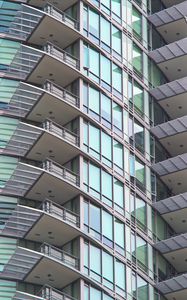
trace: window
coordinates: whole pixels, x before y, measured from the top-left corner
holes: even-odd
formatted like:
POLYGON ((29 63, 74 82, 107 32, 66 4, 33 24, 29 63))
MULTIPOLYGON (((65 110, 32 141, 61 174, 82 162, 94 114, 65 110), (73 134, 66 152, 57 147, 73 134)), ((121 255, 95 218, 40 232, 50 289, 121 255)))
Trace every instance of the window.
MULTIPOLYGON (((112 55, 116 58, 121 61, 121 57, 122 53, 121 54, 122 40, 122 32, 116 27, 108 20, 88 6, 84 5, 84 15, 83 20, 84 20, 83 24, 84 28, 84 33, 87 37, 92 39, 95 43, 100 45, 103 49, 112 55)), ((118 16, 119 14, 120 16, 121 11, 119 9, 118 14, 118 15, 116 14, 113 15, 116 20, 122 22, 121 21, 118 16)), ((103 9, 108 11, 106 13, 110 12, 110 8, 109 11, 106 6, 106 1, 108 0, 105 0, 102 6, 103 9)), ((117 8, 116 4, 114 8, 117 13, 117 8)))
POLYGON ((143 70, 143 53, 141 49, 134 43, 133 44, 133 67, 135 70, 136 71, 137 71, 140 76, 142 76, 143 70))
POLYGON ((98 83, 100 83, 106 90, 111 91, 115 94, 114 95, 120 99, 122 99, 122 69, 115 64, 111 62, 108 58, 104 56, 85 43, 84 46, 84 73, 92 79, 98 83))
POLYGON ((141 40, 142 34, 142 16, 140 12, 133 6, 132 13, 132 24, 133 32, 137 38, 141 40))

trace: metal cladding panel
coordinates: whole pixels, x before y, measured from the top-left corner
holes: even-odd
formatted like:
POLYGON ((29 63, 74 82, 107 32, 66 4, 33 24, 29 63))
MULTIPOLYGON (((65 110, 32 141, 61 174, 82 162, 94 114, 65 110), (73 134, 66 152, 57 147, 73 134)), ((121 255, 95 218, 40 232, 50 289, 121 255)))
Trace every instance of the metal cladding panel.
POLYGON ((154 127, 151 130, 152 133, 159 139, 166 138, 166 137, 181 133, 187 131, 187 116, 186 116, 179 118, 162 124, 154 127))
POLYGON ((168 45, 164 46, 149 53, 150 57, 158 64, 174 58, 179 57, 183 55, 187 54, 187 38, 184 38, 184 39, 177 41, 168 45))
POLYGON ((187 91, 187 77, 186 77, 179 79, 165 84, 151 90, 150 91, 151 95, 157 100, 161 100, 174 96, 184 93, 187 91))
POLYGON ((154 24, 155 27, 158 27, 168 23, 173 22, 180 19, 184 18, 187 14, 187 7, 186 2, 183 2, 179 4, 171 7, 167 9, 163 10, 152 15, 148 18, 151 23, 154 24))
POLYGON ((168 213, 182 209, 187 208, 187 193, 185 193, 172 197, 159 201, 155 203, 153 203, 154 208, 161 214, 165 214, 168 213))
POLYGON ((168 159, 158 163, 152 166, 153 170, 161 176, 167 175, 167 174, 175 172, 180 171, 187 168, 187 153, 171 158, 168 159))

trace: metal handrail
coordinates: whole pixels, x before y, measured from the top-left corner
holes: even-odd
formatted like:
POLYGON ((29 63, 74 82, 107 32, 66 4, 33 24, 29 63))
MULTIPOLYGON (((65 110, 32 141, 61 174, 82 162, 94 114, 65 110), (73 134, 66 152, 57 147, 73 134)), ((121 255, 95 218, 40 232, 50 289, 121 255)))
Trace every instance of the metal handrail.
POLYGON ((70 181, 78 186, 80 185, 80 176, 77 174, 68 169, 53 161, 49 159, 46 160, 40 164, 40 168, 41 166, 43 169, 56 174, 59 176, 60 176, 69 181, 70 181))
POLYGON ((68 295, 68 294, 62 292, 48 285, 46 285, 42 287, 38 294, 38 296, 45 298, 47 298, 49 300, 77 300, 77 299, 73 297, 68 295))
POLYGON ((44 243, 40 246, 39 251, 45 255, 49 256, 61 261, 66 264, 70 266, 71 267, 78 269, 79 267, 79 258, 67 252, 53 246, 47 243, 44 243))
POLYGON ((48 80, 44 83, 43 88, 44 90, 49 91, 49 92, 61 97, 67 101, 68 102, 74 105, 79 108, 80 106, 80 100, 78 96, 65 89, 58 85, 48 80))
POLYGON ((47 119, 42 123, 42 127, 46 130, 50 132, 52 132, 67 140, 77 146, 79 146, 79 136, 74 133, 66 128, 49 119, 47 119))
POLYGON ((67 63, 73 67, 79 70, 80 68, 80 60, 74 56, 65 51, 59 47, 56 46, 49 42, 48 41, 44 47, 43 46, 43 51, 50 54, 56 58, 60 59, 60 60, 65 62, 66 63, 67 63))
POLYGON ((49 3, 48 2, 44 8, 44 12, 49 14, 57 19, 59 19, 59 20, 67 23, 77 30, 79 30, 80 26, 79 27, 79 22, 75 19, 70 16, 56 7, 52 5, 49 3), (73 23, 73 27, 72 25, 73 23))
POLYGON ((80 226, 80 217, 79 215, 75 213, 70 210, 69 210, 64 207, 55 203, 50 200, 46 199, 46 200, 42 202, 43 203, 39 206, 39 210, 40 209, 48 213, 56 215, 66 221, 70 222, 78 227, 80 226))

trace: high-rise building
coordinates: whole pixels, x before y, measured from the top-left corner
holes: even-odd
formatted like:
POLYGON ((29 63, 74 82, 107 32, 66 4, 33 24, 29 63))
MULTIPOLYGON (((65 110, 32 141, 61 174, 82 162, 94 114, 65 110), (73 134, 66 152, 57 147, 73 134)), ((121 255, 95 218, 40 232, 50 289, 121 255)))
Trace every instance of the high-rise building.
POLYGON ((187 300, 187 228, 187 141, 187 36, 187 1, 172 0, 0 0, 0 300, 187 300))

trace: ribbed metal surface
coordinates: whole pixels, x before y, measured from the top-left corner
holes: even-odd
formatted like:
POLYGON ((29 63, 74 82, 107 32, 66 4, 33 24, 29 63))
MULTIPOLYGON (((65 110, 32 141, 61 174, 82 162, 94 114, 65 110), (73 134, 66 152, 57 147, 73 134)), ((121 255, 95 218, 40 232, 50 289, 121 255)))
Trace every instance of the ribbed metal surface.
POLYGON ((176 277, 174 277, 168 280, 161 282, 156 285, 156 287, 161 293, 166 294, 167 294, 178 291, 185 289, 187 289, 187 274, 183 274, 176 277))
POLYGON ((184 55, 187 54, 187 38, 184 38, 184 39, 177 41, 168 45, 164 46, 149 53, 150 57, 158 64, 184 55))
POLYGON ((1 233, 5 235, 8 235, 16 237, 23 238, 33 225, 39 218, 41 216, 42 212, 40 212, 31 208, 24 206, 19 205, 13 210, 12 214, 7 221, 1 233))
POLYGON ((179 195, 171 197, 170 197, 161 201, 159 201, 155 203, 153 203, 153 207, 161 214, 165 214, 176 211, 182 209, 187 208, 187 193, 184 193, 179 195))
POLYGON ((11 177, 6 183, 4 189, 3 188, 4 193, 10 194, 11 195, 24 196, 25 194, 28 190, 34 183, 38 178, 41 175, 42 171, 43 170, 35 168, 32 166, 30 166, 26 164, 20 163, 19 162, 11 177))
POLYGON ((171 158, 168 159, 158 163, 152 166, 153 169, 158 175, 163 176, 168 174, 171 173, 179 171, 186 169, 187 169, 187 153, 171 158))
POLYGON ((5 266, 3 272, 2 271, 1 275, 7 278, 12 278, 20 280, 24 280, 23 279, 30 271, 39 260, 41 256, 41 254, 36 253, 20 247, 18 247, 15 252, 12 256, 9 261, 5 266))
POLYGON ((164 240, 155 244, 155 248, 160 251, 160 252, 164 254, 170 252, 178 250, 183 248, 187 248, 187 233, 186 233, 184 234, 183 234, 170 238, 166 240, 164 240))
POLYGON ((152 128, 151 131, 158 139, 161 139, 174 135, 187 131, 187 116, 186 116, 179 118, 162 124, 152 128))
POLYGON ((187 77, 186 77, 179 79, 165 84, 151 90, 150 91, 151 95, 158 101, 164 100, 165 99, 171 97, 187 92, 187 77))
POLYGON ((173 6, 169 8, 158 12, 152 15, 148 18, 151 23, 154 24, 155 27, 158 27, 166 24, 186 17, 187 13, 187 6, 186 2, 183 2, 175 6, 173 6))

